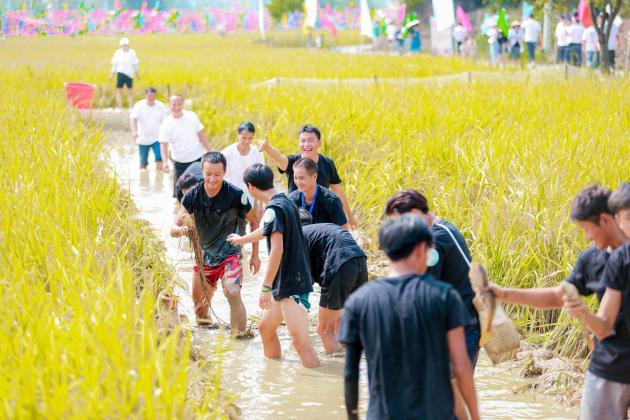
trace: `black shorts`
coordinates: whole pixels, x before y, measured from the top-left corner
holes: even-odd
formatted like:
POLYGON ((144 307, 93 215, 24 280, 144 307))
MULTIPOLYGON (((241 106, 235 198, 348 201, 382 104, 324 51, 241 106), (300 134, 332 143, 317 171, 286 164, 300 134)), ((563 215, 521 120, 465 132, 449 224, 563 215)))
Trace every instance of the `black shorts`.
POLYGON ((125 74, 118 72, 117 75, 116 88, 123 88, 124 85, 128 88, 132 88, 133 84, 133 78, 132 78, 125 74))
POLYGON ((321 287, 321 294, 319 306, 331 310, 338 310, 342 309, 345 302, 352 293, 368 281, 367 259, 364 257, 355 257, 343 263, 335 275, 321 287))

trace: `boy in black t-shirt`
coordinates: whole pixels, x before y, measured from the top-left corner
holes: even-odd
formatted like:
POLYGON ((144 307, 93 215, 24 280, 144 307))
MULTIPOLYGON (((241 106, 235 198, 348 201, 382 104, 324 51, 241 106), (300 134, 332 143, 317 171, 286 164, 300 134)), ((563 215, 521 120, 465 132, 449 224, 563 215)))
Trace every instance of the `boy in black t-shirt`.
MULTIPOLYGON (((607 263, 601 278, 602 287, 606 288, 597 314, 590 313, 586 308, 582 299, 565 299, 564 307, 571 315, 583 320, 599 341, 591 356, 591 361, 585 382, 580 414, 580 419, 624 419, 630 407, 630 241, 613 251, 607 263)), ((630 183, 625 182, 611 195, 608 201, 610 211, 614 213, 616 222, 628 238, 630 238, 630 183)))
POLYGON ((337 338, 343 306, 349 296, 368 281, 367 259, 364 252, 348 231, 335 224, 327 223, 312 224, 312 217, 306 209, 299 209, 300 217, 303 227, 303 231, 310 257, 310 267, 313 280, 321 286, 317 330, 327 354, 332 354, 341 349, 337 338))
POLYGON ((299 189, 289 194, 288 197, 298 208, 306 209, 310 214, 312 218, 312 223, 332 223, 348 229, 347 219, 341 201, 337 195, 329 189, 317 184, 317 164, 309 158, 300 158, 293 166, 295 183, 299 189))
MULTIPOLYGON (((564 281, 573 284, 583 297, 595 293, 601 302, 605 288, 601 281, 612 251, 620 247, 628 240, 617 223, 608 203, 611 193, 609 189, 593 185, 579 193, 572 202, 570 211, 571 217, 585 233, 587 238, 594 244, 581 253, 571 273, 564 281)), ((611 400, 606 396, 617 395, 614 399, 618 402, 622 394, 612 394, 610 388, 611 382, 628 382, 628 376, 620 377, 622 366, 611 362, 610 355, 619 349, 609 349, 609 338, 601 342, 596 340, 587 375, 582 402, 580 419, 619 418, 623 417, 608 417, 604 413, 609 413, 611 400)), ((559 285, 554 287, 531 289, 521 289, 503 288, 490 283, 490 289, 499 300, 545 309, 561 308, 564 304, 563 287, 559 285)))
POLYGON ((318 172, 317 183, 325 188, 329 188, 338 195, 343 205, 349 224, 352 229, 356 229, 358 225, 358 221, 353 216, 349 205, 338 173, 333 160, 326 156, 319 154, 318 151, 322 144, 320 130, 316 127, 312 125, 304 125, 301 129, 299 135, 299 154, 295 154, 287 156, 271 146, 266 138, 260 145, 260 150, 266 153, 277 163, 280 173, 286 173, 288 182, 288 192, 291 193, 297 189, 294 181, 293 164, 301 158, 308 158, 312 160, 317 164, 318 172))
MULTIPOLYGON (((180 236, 186 233, 187 228, 183 223, 183 217, 187 214, 193 215, 203 254, 203 267, 194 266, 192 294, 198 322, 202 324, 210 324, 209 308, 219 279, 221 279, 223 291, 229 303, 232 332, 240 336, 245 333, 247 316, 240 294, 243 280, 241 259, 242 255, 241 248, 225 242, 228 235, 235 232, 245 233, 245 221, 249 222, 253 230, 258 228, 258 221, 249 202, 247 194, 224 180, 226 165, 225 157, 220 152, 208 152, 201 157, 204 182, 189 189, 182 199, 182 209, 176 221, 177 226, 171 229, 171 236, 180 236), (206 290, 205 297, 199 273, 202 268, 209 286, 206 290)), ((258 256, 258 244, 253 244, 250 265, 251 270, 254 274, 260 269, 260 260, 258 256)))
POLYGON ((255 243, 266 237, 269 254, 268 263, 259 300, 259 304, 264 312, 258 328, 262 339, 265 356, 271 358, 280 358, 281 348, 276 331, 284 319, 291 336, 292 342, 298 353, 303 366, 311 368, 319 365, 319 360, 310 341, 307 311, 309 307, 308 294, 313 291, 307 252, 297 209, 283 193, 278 193, 274 187, 272 170, 263 164, 254 164, 245 171, 243 179, 248 188, 248 192, 257 200, 265 204, 262 228, 242 237, 234 233, 228 237, 228 242, 234 245, 242 245, 246 243, 255 243))
POLYGON ((357 419, 359 367, 361 355, 364 351, 368 369, 369 400, 367 419, 455 419, 454 401, 450 378, 451 369, 458 382, 471 418, 479 419, 472 367, 466 348, 463 328, 470 320, 460 296, 451 285, 434 279, 427 271, 427 253, 433 242, 433 235, 422 218, 411 213, 386 221, 379 232, 379 245, 388 257, 394 276, 371 282, 361 287, 349 297, 345 305, 341 323, 339 339, 345 346, 345 399, 348 419, 357 419))

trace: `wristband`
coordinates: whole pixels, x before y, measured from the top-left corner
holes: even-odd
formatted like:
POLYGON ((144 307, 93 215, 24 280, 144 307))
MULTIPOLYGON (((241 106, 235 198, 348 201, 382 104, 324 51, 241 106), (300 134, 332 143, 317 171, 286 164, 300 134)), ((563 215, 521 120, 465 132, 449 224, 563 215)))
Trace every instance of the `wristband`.
POLYGON ((266 293, 271 292, 272 290, 271 288, 264 285, 263 286, 261 290, 261 292, 266 293))

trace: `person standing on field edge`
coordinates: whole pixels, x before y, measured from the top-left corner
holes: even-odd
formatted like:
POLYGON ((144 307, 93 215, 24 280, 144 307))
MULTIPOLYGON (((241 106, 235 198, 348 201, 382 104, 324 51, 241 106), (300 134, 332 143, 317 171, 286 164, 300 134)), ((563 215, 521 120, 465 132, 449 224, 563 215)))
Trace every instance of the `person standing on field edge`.
POLYGON ((156 89, 150 86, 145 93, 145 99, 141 100, 134 105, 130 114, 132 138, 139 145, 140 165, 140 170, 147 170, 149 150, 153 150, 157 170, 163 170, 161 152, 160 154, 159 132, 160 126, 166 115, 166 109, 163 103, 156 100, 156 89))
POLYGON ((531 67, 535 66, 535 52, 541 30, 541 26, 539 22, 533 19, 533 15, 530 15, 523 23, 524 39, 527 48, 528 56, 528 66, 531 67))
POLYGON ((129 42, 128 38, 124 37, 119 42, 120 48, 116 50, 112 58, 111 79, 116 78, 116 94, 117 108, 122 110, 122 101, 123 87, 127 88, 128 105, 131 109, 133 102, 133 81, 134 77, 140 78, 138 67, 139 61, 134 50, 130 48, 129 42))
POLYGON ((379 245, 388 257, 393 276, 364 284, 349 297, 344 307, 340 328, 339 340, 345 347, 344 389, 348 419, 358 419, 359 379, 359 364, 363 351, 367 361, 369 396, 367 419, 455 419, 455 405, 450 376, 452 372, 457 381, 472 420, 479 419, 472 365, 467 353, 463 327, 470 321, 466 309, 459 295, 451 285, 437 280, 427 273, 427 261, 434 235, 420 216, 411 213, 385 221, 378 234, 379 245))
MULTIPOLYGON (((172 158, 174 162, 174 176, 173 197, 177 197, 176 184, 180 177, 192 163, 201 161, 201 157, 207 152, 211 150, 211 148, 207 138, 203 131, 204 127, 194 111, 183 110, 184 99, 182 95, 178 94, 173 94, 169 100, 170 114, 165 118, 160 127, 159 134, 159 139, 161 146, 161 153, 165 160, 169 158, 169 144, 173 145, 172 152, 172 158)), ((168 172, 169 168, 166 162, 163 167, 164 172, 168 172)))

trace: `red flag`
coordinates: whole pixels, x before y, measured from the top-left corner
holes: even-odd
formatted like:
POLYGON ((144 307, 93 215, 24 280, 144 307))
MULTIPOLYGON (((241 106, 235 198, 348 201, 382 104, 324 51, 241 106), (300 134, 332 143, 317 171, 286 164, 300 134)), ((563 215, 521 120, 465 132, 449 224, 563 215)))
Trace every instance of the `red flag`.
POLYGON ((468 33, 472 32, 472 27, 469 16, 468 15, 462 7, 458 6, 457 5, 456 12, 457 20, 464 28, 468 33))
POLYGON ((582 25, 586 28, 593 25, 590 8, 587 0, 580 0, 578 7, 578 18, 582 25))

